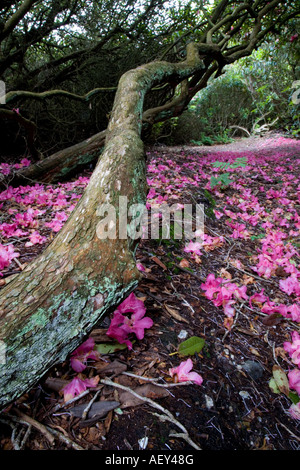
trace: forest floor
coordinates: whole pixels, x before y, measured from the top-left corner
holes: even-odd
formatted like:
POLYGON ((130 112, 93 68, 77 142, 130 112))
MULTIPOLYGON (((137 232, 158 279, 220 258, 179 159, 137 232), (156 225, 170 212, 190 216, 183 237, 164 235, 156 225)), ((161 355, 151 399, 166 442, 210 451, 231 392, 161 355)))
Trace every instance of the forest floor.
MULTIPOLYGON (((147 149, 148 164, 149 204, 187 204, 204 203, 206 215, 204 224, 205 242, 198 253, 196 246, 179 239, 142 239, 137 252, 137 262, 143 266, 141 281, 134 294, 145 303, 147 317, 153 319, 153 326, 145 330, 144 339, 134 341, 132 350, 127 348, 101 354, 99 360, 90 362, 84 373, 88 378, 99 376, 100 380, 96 388, 90 388, 75 401, 65 405, 61 389, 76 375, 67 361, 52 368, 41 382, 9 407, 0 417, 0 449, 57 450, 61 449, 178 451, 211 450, 300 450, 300 420, 293 417, 289 410, 298 397, 294 390, 272 389, 269 384, 276 369, 284 382, 288 373, 298 367, 283 346, 285 342, 291 342, 292 331, 300 332, 300 288, 295 283, 300 269, 299 244, 300 224, 300 142, 276 135, 262 138, 238 139, 232 144, 209 147, 154 147, 147 149), (211 274, 225 283, 236 284, 243 294, 216 304, 214 295, 210 300, 205 289, 207 277, 211 274), (189 358, 193 361, 193 371, 202 376, 203 384, 174 382, 168 371, 189 358), (201 338, 205 347, 185 357, 180 354, 179 345, 191 337, 201 338), (215 161, 232 163, 243 157, 247 157, 247 165, 226 170, 211 165, 215 161), (211 176, 218 177, 225 172, 230 172, 230 184, 211 186, 211 176), (85 408, 101 401, 104 411, 93 417, 85 408), (184 251, 188 245, 191 251, 184 251)), ((12 263, 3 273, 3 278, 19 270, 45 247, 41 243, 25 247, 25 236, 14 244, 20 254, 17 264, 12 263)), ((108 342, 107 331, 111 320, 107 318, 90 333, 96 345, 108 342)), ((2 199, 6 215, 9 206, 16 208, 16 200, 2 199)), ((40 226, 40 233, 49 240, 50 227, 40 226)))

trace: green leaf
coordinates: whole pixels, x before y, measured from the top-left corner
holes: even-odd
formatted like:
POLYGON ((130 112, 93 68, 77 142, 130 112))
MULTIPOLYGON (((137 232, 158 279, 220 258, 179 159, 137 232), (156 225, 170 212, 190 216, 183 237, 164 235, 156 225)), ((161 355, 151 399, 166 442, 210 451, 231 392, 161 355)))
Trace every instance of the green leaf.
POLYGON ((205 344, 205 340, 202 338, 195 336, 193 336, 188 339, 180 344, 178 348, 178 354, 182 356, 194 355, 196 352, 200 352, 203 348, 205 344))
POLYGON ((108 342, 106 343, 102 343, 96 344, 95 349, 101 354, 110 354, 120 350, 123 350, 127 348, 127 345, 125 344, 121 344, 117 342, 108 342))
POLYGON ((297 404, 300 400, 300 399, 299 395, 295 392, 291 392, 290 390, 289 397, 291 400, 293 404, 297 404))
POLYGON ((269 382, 269 386, 273 393, 280 394, 280 391, 278 387, 274 378, 271 378, 269 382))
POLYGON ((275 380, 277 386, 281 393, 283 393, 287 396, 289 396, 290 391, 289 386, 289 382, 287 377, 285 373, 282 368, 276 365, 274 365, 272 371, 274 380, 275 380))

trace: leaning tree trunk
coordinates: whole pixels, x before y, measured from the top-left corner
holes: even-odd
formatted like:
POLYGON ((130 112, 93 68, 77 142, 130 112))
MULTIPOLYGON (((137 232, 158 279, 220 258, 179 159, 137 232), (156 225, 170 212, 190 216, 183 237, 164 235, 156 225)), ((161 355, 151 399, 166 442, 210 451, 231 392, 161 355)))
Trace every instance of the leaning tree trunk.
POLYGON ((106 131, 102 131, 81 142, 59 151, 42 160, 32 164, 28 167, 17 170, 7 176, 0 174, 0 186, 6 187, 8 185, 16 186, 19 185, 26 185, 34 183, 56 183, 62 181, 71 173, 75 170, 78 171, 83 167, 99 159, 100 149, 104 146, 106 131))
POLYGON ((44 252, 19 275, 0 291, 0 339, 5 350, 5 363, 0 365, 0 410, 28 390, 56 363, 64 361, 70 352, 76 348, 99 320, 118 304, 137 286, 139 275, 134 258, 135 240, 118 236, 119 212, 116 218, 117 238, 100 238, 101 206, 109 203, 118 210, 119 196, 127 196, 127 205, 146 202, 146 178, 144 148, 140 137, 144 96, 150 87, 167 79, 183 79, 201 68, 197 46, 190 44, 187 50, 187 59, 181 63, 154 62, 125 73, 120 81, 107 133, 105 148, 82 198, 64 226, 44 252))

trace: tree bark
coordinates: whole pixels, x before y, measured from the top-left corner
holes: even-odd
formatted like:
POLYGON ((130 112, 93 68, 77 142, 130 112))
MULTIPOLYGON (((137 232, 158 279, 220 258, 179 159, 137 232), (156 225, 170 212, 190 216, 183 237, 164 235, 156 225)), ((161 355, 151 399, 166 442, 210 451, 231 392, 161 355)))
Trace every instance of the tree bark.
POLYGON ((80 168, 98 160, 103 146, 104 148, 106 131, 102 131, 79 143, 65 149, 59 151, 52 155, 29 166, 13 172, 6 176, 0 174, 0 186, 6 187, 8 184, 13 186, 37 183, 56 183, 65 179, 75 168, 78 172, 80 168))
POLYGON ((64 226, 44 252, 28 265, 25 270, 0 291, 0 339, 5 351, 5 360, 0 366, 0 410, 31 388, 55 363, 62 362, 83 340, 100 319, 123 300, 137 285, 139 278, 134 255, 137 240, 118 235, 125 229, 118 225, 122 215, 117 211, 115 225, 117 229, 115 238, 101 238, 100 222, 102 204, 110 204, 118 210, 120 196, 126 196, 129 209, 132 204, 145 204, 147 192, 144 149, 141 137, 143 104, 145 94, 152 86, 170 78, 183 80, 201 68, 197 46, 190 44, 187 49, 187 59, 177 65, 164 62, 153 62, 128 72, 121 77, 107 131, 105 147, 84 194, 76 208, 64 226))

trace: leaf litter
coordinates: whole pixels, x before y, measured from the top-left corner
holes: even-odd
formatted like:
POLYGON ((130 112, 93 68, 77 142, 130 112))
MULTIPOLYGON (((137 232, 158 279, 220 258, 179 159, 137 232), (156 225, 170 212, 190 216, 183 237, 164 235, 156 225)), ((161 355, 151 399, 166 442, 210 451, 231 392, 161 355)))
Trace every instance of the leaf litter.
MULTIPOLYGON (((298 284, 300 223, 299 142, 277 135, 269 138, 247 139, 223 147, 156 147, 147 149, 148 166, 149 204, 187 204, 204 203, 205 217, 204 236, 200 246, 171 236, 167 239, 142 239, 137 251, 137 262, 143 278, 134 294, 144 303, 147 316, 152 319, 153 325, 145 330, 143 339, 132 339, 132 349, 106 335, 112 318, 107 318, 91 332, 98 358, 86 359, 85 369, 81 373, 82 380, 98 378, 96 385, 65 402, 62 390, 75 376, 68 359, 52 368, 41 382, 9 407, 0 417, 0 441, 2 450, 20 449, 163 450, 299 450, 299 419, 295 419, 290 412, 291 405, 297 406, 299 397, 288 381, 288 375, 297 365, 284 344, 291 341, 292 332, 299 331, 299 297, 298 284), (180 382, 168 372, 188 358, 192 361, 192 371, 204 379, 200 386, 190 381, 180 382), (223 171, 231 177, 219 178, 223 171)), ((21 270, 50 242, 75 206, 90 178, 88 172, 76 180, 56 186, 37 185, 33 188, 8 188, 0 194, 1 245, 12 247, 2 253, 2 286, 21 270)))

